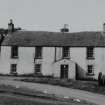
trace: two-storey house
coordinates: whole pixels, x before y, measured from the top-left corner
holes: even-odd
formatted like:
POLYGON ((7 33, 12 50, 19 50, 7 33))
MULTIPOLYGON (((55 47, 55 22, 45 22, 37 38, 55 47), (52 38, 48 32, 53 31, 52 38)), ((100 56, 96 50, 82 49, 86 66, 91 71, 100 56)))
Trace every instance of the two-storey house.
POLYGON ((34 74, 49 75, 60 78, 69 78, 73 79, 80 78, 93 78, 97 79, 98 77, 99 72, 101 72, 105 75, 105 35, 104 31, 102 32, 79 32, 73 33, 67 32, 66 33, 64 29, 62 32, 55 32, 35 31, 24 31, 24 30, 13 32, 13 27, 14 27, 13 23, 7 25, 9 25, 9 31, 10 31, 6 37, 5 38, 1 45, 0 54, 0 73, 3 74, 13 74, 17 73, 18 75, 21 74, 34 74))

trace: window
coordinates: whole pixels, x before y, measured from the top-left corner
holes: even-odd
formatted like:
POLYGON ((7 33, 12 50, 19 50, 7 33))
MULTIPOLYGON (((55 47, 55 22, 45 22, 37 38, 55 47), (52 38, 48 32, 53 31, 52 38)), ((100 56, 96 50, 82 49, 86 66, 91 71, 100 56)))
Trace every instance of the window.
POLYGON ((17 73, 17 64, 11 64, 11 69, 10 73, 13 74, 17 73))
POLYGON ((93 59, 94 57, 94 48, 92 47, 87 47, 87 59, 93 59))
POLYGON ((88 65, 87 68, 87 74, 94 74, 94 70, 93 65, 88 65))
POLYGON ((63 58, 69 58, 70 54, 69 56, 70 51, 69 53, 69 47, 63 47, 63 51, 62 55, 63 53, 63 58))
POLYGON ((18 58, 18 47, 16 46, 12 46, 11 49, 11 58, 18 58))
POLYGON ((41 73, 41 64, 35 64, 35 72, 36 74, 41 73))
POLYGON ((36 47, 35 56, 35 58, 42 58, 42 47, 36 47))

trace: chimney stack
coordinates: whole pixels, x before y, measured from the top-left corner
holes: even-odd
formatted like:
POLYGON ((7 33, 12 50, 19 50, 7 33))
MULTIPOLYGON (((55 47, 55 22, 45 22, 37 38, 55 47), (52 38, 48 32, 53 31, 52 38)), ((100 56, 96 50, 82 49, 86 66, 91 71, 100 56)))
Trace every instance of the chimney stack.
POLYGON ((14 27, 13 20, 11 18, 10 21, 8 24, 8 32, 11 32, 9 33, 14 32, 14 27))
POLYGON ((64 24, 64 26, 61 30, 61 32, 69 32, 68 24, 64 24))

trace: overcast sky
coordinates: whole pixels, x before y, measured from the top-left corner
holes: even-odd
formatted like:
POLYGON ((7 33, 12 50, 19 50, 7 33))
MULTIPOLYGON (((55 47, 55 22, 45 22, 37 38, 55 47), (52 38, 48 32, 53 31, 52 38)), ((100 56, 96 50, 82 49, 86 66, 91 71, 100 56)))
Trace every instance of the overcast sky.
POLYGON ((0 0, 0 27, 2 27, 7 28, 7 24, 9 21, 9 19, 13 19, 14 23, 17 26, 15 27, 20 27, 26 30, 31 30, 52 31, 59 31, 62 26, 63 28, 63 24, 69 24, 70 32, 87 31, 93 31, 102 30, 102 25, 105 21, 105 0, 0 0))

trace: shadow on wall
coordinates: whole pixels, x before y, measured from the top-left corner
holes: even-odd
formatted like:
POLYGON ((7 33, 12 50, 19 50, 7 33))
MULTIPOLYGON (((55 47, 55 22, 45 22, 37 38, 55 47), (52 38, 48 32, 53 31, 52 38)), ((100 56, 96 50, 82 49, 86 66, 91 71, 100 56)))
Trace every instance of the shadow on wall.
POLYGON ((86 71, 81 67, 79 66, 81 65, 76 64, 76 80, 93 80, 94 79, 93 76, 88 76, 86 71))

